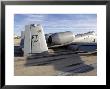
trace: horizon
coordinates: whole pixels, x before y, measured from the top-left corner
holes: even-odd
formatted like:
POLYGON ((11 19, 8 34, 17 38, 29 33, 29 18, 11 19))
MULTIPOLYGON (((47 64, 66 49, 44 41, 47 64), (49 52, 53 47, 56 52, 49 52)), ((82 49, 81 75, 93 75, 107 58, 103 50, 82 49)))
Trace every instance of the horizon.
POLYGON ((41 24, 43 28, 45 34, 53 33, 58 32, 70 31, 74 33, 74 34, 78 34, 85 33, 90 31, 94 31, 96 34, 97 30, 97 14, 15 14, 14 17, 14 34, 18 35, 19 36, 21 35, 21 31, 24 31, 25 29, 25 25, 32 24, 41 24))

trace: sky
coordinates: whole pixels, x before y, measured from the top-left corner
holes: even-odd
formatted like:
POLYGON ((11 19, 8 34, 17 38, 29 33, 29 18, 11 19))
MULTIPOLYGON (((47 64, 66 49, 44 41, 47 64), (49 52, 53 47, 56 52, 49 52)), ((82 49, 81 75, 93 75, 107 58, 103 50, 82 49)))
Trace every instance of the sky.
POLYGON ((71 31, 75 34, 77 34, 84 33, 89 31, 93 31, 97 32, 97 14, 15 14, 14 17, 14 32, 15 34, 20 36, 21 35, 21 31, 24 31, 25 29, 25 25, 32 24, 41 24, 43 28, 45 34, 58 32, 71 31))

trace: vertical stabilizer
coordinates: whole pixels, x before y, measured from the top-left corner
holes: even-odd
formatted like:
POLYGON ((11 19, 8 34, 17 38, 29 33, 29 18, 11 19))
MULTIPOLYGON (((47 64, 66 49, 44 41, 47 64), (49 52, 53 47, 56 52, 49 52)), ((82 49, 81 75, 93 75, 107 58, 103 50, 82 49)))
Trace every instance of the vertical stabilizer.
POLYGON ((31 53, 31 35, 30 26, 28 25, 25 26, 24 39, 24 55, 26 55, 30 53, 31 53))
POLYGON ((37 53, 41 53, 47 51, 48 51, 48 49, 45 38, 43 29, 41 25, 40 24, 34 25, 36 24, 32 24, 27 26, 26 25, 25 33, 24 48, 24 54, 30 54, 37 53))

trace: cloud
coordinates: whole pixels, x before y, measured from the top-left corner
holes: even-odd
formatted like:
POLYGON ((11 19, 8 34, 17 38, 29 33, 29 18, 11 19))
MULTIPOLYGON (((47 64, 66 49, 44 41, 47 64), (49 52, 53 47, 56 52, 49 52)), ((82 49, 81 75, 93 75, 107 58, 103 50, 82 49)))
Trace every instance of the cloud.
POLYGON ((20 32, 23 30, 25 30, 25 25, 30 24, 35 24, 33 23, 38 24, 36 23, 40 24, 38 23, 42 24, 42 25, 44 29, 45 33, 49 33, 61 31, 67 31, 67 30, 75 32, 75 33, 80 32, 88 31, 92 29, 92 30, 96 31, 97 25, 97 15, 95 14, 20 14, 18 15, 19 14, 15 15, 14 25, 14 29, 16 33, 20 35, 20 32))

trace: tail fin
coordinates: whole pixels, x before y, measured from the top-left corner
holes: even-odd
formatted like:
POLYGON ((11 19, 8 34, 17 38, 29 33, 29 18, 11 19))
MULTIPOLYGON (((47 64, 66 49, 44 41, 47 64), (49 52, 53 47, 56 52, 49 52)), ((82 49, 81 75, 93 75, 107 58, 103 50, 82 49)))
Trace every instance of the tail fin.
POLYGON ((31 54, 34 53, 41 53, 47 51, 48 51, 48 49, 45 38, 43 29, 41 25, 40 24, 36 25, 32 24, 31 25, 27 25, 25 28, 25 32, 24 47, 24 55, 30 54, 31 52, 31 54))

